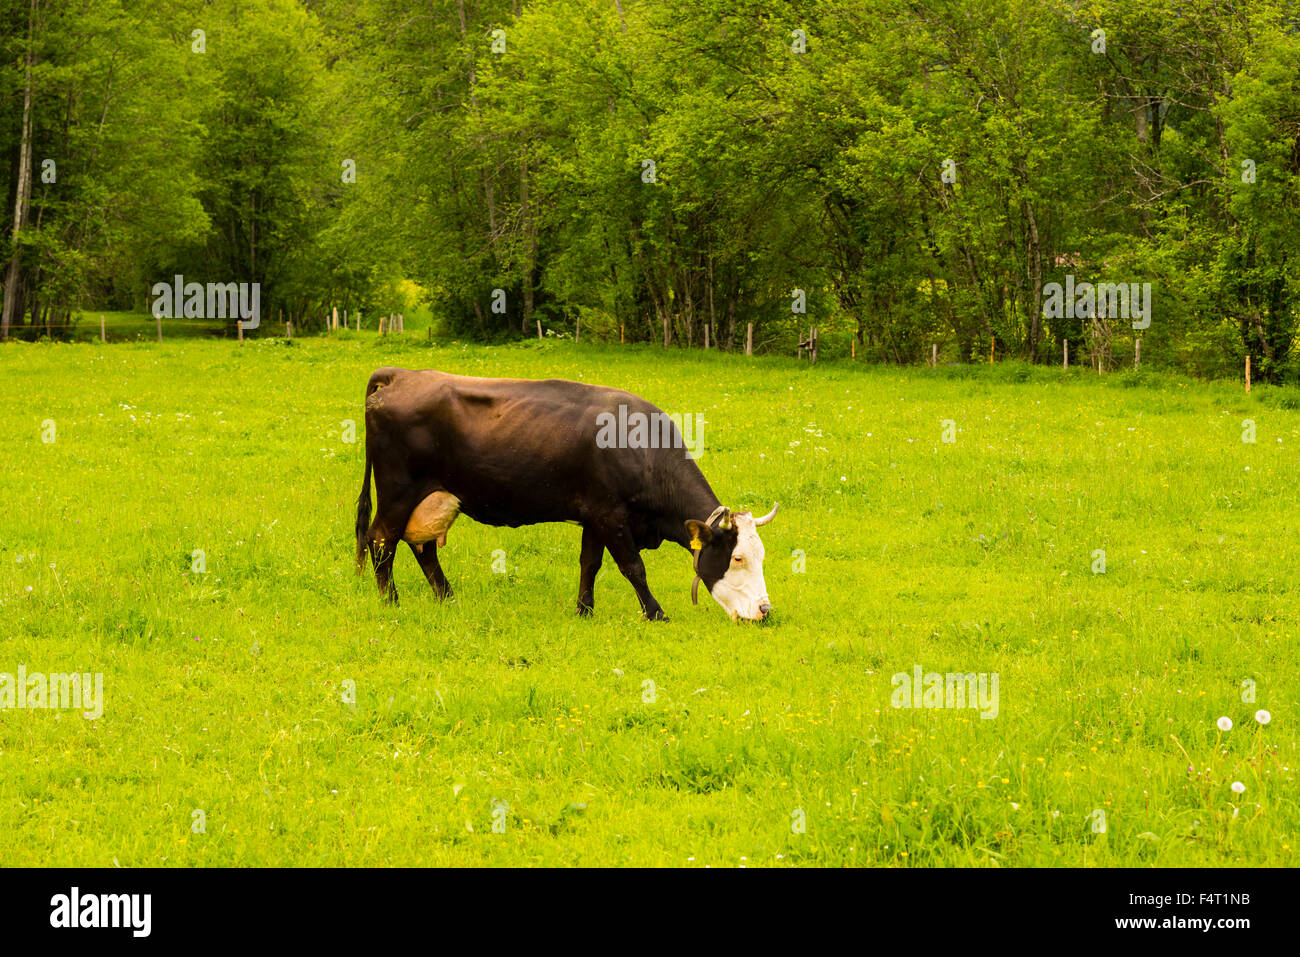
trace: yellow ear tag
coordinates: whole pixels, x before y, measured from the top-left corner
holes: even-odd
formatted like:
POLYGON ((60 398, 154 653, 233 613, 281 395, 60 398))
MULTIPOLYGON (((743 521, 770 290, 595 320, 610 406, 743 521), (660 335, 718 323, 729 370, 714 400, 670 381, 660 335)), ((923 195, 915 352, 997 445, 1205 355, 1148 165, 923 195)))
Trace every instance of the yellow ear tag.
POLYGON ((698 537, 696 536, 692 538, 690 544, 690 548, 697 551, 702 548, 702 543, 698 537))

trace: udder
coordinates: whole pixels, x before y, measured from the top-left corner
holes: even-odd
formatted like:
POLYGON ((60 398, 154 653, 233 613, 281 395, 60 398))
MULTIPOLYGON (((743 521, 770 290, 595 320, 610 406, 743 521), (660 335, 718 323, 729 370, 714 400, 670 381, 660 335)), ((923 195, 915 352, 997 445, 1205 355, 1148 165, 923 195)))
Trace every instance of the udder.
POLYGON ((447 532, 460 512, 460 502, 458 498, 446 492, 440 491, 429 495, 418 505, 409 519, 402 539, 412 545, 417 552, 421 552, 423 544, 433 541, 439 546, 445 546, 447 532))

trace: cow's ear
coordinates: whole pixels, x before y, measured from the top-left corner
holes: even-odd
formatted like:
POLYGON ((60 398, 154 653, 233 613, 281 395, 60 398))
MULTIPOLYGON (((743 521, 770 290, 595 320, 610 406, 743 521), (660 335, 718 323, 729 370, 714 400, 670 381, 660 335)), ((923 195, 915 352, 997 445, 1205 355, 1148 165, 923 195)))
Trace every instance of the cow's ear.
POLYGON ((711 540, 712 536, 712 530, 707 523, 695 520, 687 520, 685 523, 686 528, 691 537, 691 541, 692 547, 695 547, 695 543, 699 542, 706 546, 711 540))

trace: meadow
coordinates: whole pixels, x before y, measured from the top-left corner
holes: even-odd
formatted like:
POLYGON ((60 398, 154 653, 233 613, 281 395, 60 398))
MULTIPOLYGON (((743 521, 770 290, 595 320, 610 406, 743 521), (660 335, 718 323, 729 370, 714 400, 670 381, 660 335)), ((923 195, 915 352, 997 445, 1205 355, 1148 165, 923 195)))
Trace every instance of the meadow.
POLYGON ((72 710, 0 710, 0 861, 8 865, 143 866, 272 865, 1030 866, 1289 865, 1297 836, 1297 600, 1300 596, 1300 392, 1141 374, 998 366, 907 369, 852 364, 549 341, 489 347, 344 332, 325 338, 9 345, 1 349, 0 671, 103 673, 103 715, 93 721, 72 710), (382 604, 371 574, 354 575, 352 526, 364 457, 362 403, 368 373, 387 364, 475 375, 572 378, 626 387, 669 411, 705 415, 703 471, 725 505, 782 510, 763 532, 772 620, 734 625, 708 597, 690 605, 690 558, 673 544, 645 554, 651 588, 672 620, 642 622, 633 592, 608 559, 597 582, 594 618, 575 617, 580 529, 562 524, 503 530, 458 521, 441 556, 457 598, 439 604, 404 547, 396 562, 399 607, 382 604), (893 675, 925 672, 999 675, 997 717, 968 708, 893 708, 893 675))

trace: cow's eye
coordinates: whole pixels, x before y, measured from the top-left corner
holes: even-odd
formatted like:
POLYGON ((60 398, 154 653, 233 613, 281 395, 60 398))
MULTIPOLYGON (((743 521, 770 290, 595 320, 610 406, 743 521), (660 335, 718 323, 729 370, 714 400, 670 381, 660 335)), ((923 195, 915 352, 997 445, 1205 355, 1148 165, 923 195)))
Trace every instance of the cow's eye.
POLYGON ((744 560, 742 556, 736 555, 738 556, 733 556, 733 561, 737 564, 743 564, 744 560))

